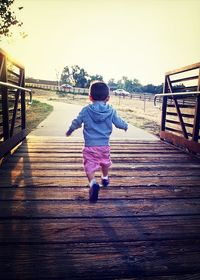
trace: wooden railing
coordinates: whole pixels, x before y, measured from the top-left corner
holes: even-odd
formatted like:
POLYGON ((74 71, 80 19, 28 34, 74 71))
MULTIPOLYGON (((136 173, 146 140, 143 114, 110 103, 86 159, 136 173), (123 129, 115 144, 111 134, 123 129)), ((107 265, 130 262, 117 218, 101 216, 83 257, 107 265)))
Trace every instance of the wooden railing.
POLYGON ((26 112, 25 91, 31 91, 24 88, 25 70, 23 66, 15 61, 9 57, 7 53, 0 49, 0 159, 6 154, 10 152, 14 147, 26 137, 26 112))
POLYGON ((161 125, 160 138, 164 140, 185 148, 192 152, 200 154, 200 94, 200 62, 183 68, 172 71, 166 73, 165 77, 164 92, 163 94, 157 94, 155 98, 163 96, 161 125))

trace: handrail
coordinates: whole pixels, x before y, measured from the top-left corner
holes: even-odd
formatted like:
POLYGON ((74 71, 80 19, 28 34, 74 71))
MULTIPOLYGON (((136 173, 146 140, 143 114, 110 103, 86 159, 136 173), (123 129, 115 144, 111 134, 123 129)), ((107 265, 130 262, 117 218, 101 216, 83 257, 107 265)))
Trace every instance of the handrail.
POLYGON ((0 49, 0 54, 4 55, 3 56, 8 58, 10 62, 11 60, 12 62, 12 64, 19 68, 23 69, 24 67, 20 62, 16 60, 9 54, 1 48, 0 49))
POLYGON ((30 99, 29 104, 32 104, 32 90, 27 88, 11 84, 12 83, 8 83, 0 81, 0 85, 16 89, 22 90, 28 92, 29 92, 30 96, 30 99))
POLYGON ((156 98, 158 97, 173 96, 171 97, 176 96, 181 96, 185 95, 190 96, 188 95, 193 95, 197 94, 196 95, 200 94, 200 91, 193 91, 191 92, 185 92, 171 93, 155 94, 154 99, 154 106, 156 106, 156 98))
POLYGON ((173 75, 185 72, 196 69, 200 68, 200 62, 190 65, 174 70, 166 72, 165 75, 170 76, 168 75, 173 75))
POLYGON ((32 93, 31 89, 25 87, 25 70, 24 66, 20 64, 11 58, 7 53, 0 49, 0 92, 1 100, 0 98, 1 108, 1 118, 2 120, 0 126, 1 141, 0 142, 0 159, 1 159, 26 138, 27 134, 26 123, 26 92, 30 93, 30 104, 32 100, 32 93), (14 80, 11 79, 14 75, 14 80))
POLYGON ((6 86, 9 87, 16 89, 24 90, 25 91, 29 92, 32 90, 27 88, 26 88, 11 84, 12 83, 1 82, 0 80, 0 85, 6 86))

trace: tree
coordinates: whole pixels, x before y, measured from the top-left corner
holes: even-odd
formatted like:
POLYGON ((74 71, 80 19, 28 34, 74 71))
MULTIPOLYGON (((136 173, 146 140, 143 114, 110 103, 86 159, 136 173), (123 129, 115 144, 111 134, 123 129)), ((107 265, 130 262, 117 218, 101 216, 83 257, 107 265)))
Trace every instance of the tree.
POLYGON ((160 93, 162 93, 163 89, 163 85, 160 85, 156 86, 152 84, 148 84, 142 87, 143 91, 143 92, 155 94, 160 93))
POLYGON ((158 94, 163 93, 163 84, 156 86, 156 88, 155 91, 156 89, 155 93, 158 94))
POLYGON ((108 85, 111 90, 113 90, 117 89, 117 85, 118 86, 114 79, 112 78, 108 81, 108 85))
POLYGON ((61 79, 60 79, 62 84, 66 83, 71 85, 73 84, 72 75, 72 74, 69 67, 68 66, 64 67, 64 68, 61 74, 61 79))
POLYGON ((75 86, 80 88, 84 88, 88 85, 87 84, 88 79, 87 81, 88 76, 87 72, 82 68, 80 68, 77 66, 76 65, 74 69, 73 67, 73 75, 75 83, 75 86))
MULTIPOLYGON (((10 29, 12 26, 16 26, 21 27, 23 23, 16 18, 15 12, 11 10, 11 6, 14 2, 14 0, 1 0, 0 3, 0 39, 2 36, 6 36, 8 37, 12 35, 12 33, 10 30, 10 29)), ((24 7, 18 7, 19 11, 20 10, 24 7)))
POLYGON ((61 76, 61 83, 66 83, 71 85, 77 87, 83 88, 87 86, 88 80, 89 75, 87 73, 84 69, 79 67, 78 65, 75 65, 70 67, 66 66, 63 70, 61 76))
MULTIPOLYGON (((95 80, 103 81, 103 76, 98 74, 93 75, 89 75, 85 70, 77 65, 75 65, 70 67, 66 66, 63 70, 61 76, 61 83, 73 85, 72 86, 83 88, 87 88, 89 87, 91 82, 95 80)), ((148 84, 144 86, 140 83, 138 79, 134 78, 133 80, 125 76, 124 75, 121 79, 116 82, 113 78, 108 81, 108 85, 111 90, 113 90, 121 88, 126 90, 131 93, 142 93, 142 92, 155 94, 158 93, 162 93, 163 89, 163 84, 161 85, 156 86, 152 84, 148 84)), ((183 88, 183 85, 180 85, 180 88, 183 88)))
POLYGON ((133 93, 134 92, 142 92, 142 86, 139 81, 140 80, 134 79, 132 80, 127 78, 126 76, 123 76, 121 80, 118 81, 118 88, 122 88, 128 91, 129 92, 133 93))
POLYGON ((123 88, 123 83, 122 79, 121 79, 117 81, 117 88, 123 88))
POLYGON ((97 74, 95 75, 89 75, 89 78, 87 83, 87 87, 89 87, 91 83, 91 82, 99 80, 97 81, 103 81, 103 76, 97 74))
POLYGON ((86 88, 89 87, 91 82, 96 80, 103 81, 103 77, 102 76, 98 74, 94 75, 90 75, 82 68, 77 65, 73 65, 75 66, 67 67, 69 66, 64 67, 63 72, 62 70, 61 78, 60 80, 62 84, 66 84, 66 83, 76 87, 82 88, 86 88))

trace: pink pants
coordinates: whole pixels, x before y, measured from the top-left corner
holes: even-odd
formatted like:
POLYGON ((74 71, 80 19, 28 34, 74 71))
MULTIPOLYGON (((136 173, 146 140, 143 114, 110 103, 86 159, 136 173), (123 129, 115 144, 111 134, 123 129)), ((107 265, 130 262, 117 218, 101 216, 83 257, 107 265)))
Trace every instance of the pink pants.
POLYGON ((112 163, 110 157, 110 147, 108 146, 94 146, 92 147, 84 147, 83 150, 83 159, 84 167, 86 174, 90 174, 96 171, 101 167, 103 166, 110 167, 112 163))

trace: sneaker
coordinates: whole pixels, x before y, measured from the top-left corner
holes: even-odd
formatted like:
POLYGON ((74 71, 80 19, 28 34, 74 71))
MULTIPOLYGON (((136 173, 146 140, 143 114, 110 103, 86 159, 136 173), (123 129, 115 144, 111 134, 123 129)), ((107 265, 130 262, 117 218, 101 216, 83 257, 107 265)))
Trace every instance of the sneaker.
POLYGON ((107 179, 102 179, 102 182, 101 180, 102 183, 103 188, 104 187, 108 187, 109 185, 109 178, 107 179))
POLYGON ((98 198, 99 188, 100 190, 99 184, 96 183, 91 186, 93 187, 90 187, 89 192, 89 201, 92 202, 97 202, 98 198))

